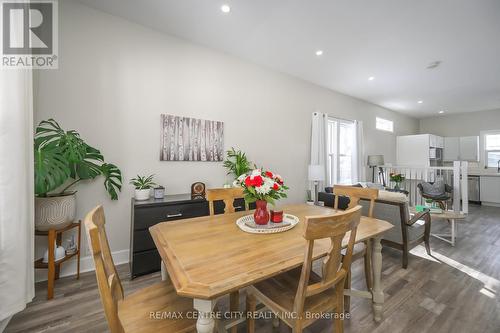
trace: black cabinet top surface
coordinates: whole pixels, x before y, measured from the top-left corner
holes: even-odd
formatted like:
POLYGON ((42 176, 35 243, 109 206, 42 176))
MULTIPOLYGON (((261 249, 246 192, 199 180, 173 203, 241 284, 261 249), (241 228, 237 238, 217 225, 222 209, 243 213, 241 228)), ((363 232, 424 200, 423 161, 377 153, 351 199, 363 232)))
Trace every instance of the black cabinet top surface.
POLYGON ((132 203, 134 206, 139 208, 142 207, 158 206, 165 205, 181 204, 190 203, 206 202, 206 199, 198 199, 192 200, 190 192, 185 194, 181 194, 167 195, 162 199, 156 199, 152 197, 147 200, 138 201, 132 198, 132 203))

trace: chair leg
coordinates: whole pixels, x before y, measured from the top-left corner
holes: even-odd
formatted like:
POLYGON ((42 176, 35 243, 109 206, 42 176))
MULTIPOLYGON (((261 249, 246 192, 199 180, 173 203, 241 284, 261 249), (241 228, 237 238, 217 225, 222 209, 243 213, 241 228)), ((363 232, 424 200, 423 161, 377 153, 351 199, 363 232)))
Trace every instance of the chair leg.
POLYGON ((337 295, 336 300, 337 304, 336 308, 338 317, 334 317, 334 332, 337 333, 342 333, 343 331, 343 315, 342 317, 343 312, 342 309, 344 309, 345 305, 343 304, 344 296, 343 297, 344 292, 342 288, 338 288, 337 291, 337 295))
POLYGON ((402 268, 407 269, 408 263, 408 250, 406 246, 403 248, 402 263, 402 268))
MULTIPOLYGON (((238 312, 239 310, 239 291, 235 291, 230 294, 230 311, 234 313, 238 312)), ((233 326, 230 330, 230 333, 237 333, 237 326, 233 326)))
POLYGON ((254 314, 256 311, 256 299, 254 295, 250 293, 247 293, 246 302, 247 322, 247 333, 254 333, 255 331, 255 323, 254 314))
POLYGON ((372 288, 372 275, 371 254, 371 243, 369 240, 365 242, 366 248, 364 258, 364 268, 365 278, 367 289, 369 292, 372 288))
POLYGON ((431 256, 430 242, 429 237, 426 237, 424 240, 426 251, 429 256, 431 256))
POLYGON ((292 333, 301 333, 303 332, 302 323, 300 322, 299 321, 293 329, 292 327, 292 333))
MULTIPOLYGON (((343 307, 345 312, 348 313, 350 312, 350 296, 346 295, 343 296, 344 301, 344 305, 343 307)), ((351 289, 351 272, 350 270, 347 274, 346 279, 345 277, 344 289, 351 289)))

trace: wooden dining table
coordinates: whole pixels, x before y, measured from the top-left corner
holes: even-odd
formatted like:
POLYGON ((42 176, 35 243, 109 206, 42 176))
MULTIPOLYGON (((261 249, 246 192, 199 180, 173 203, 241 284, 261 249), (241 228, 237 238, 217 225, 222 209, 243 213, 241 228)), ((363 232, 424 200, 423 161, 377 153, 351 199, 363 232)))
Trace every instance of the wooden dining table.
MULTIPOLYGON (((303 234, 305 217, 327 215, 336 212, 331 208, 301 204, 282 206, 285 213, 299 217, 299 223, 292 229, 284 232, 271 234, 253 234, 242 231, 235 223, 238 218, 252 213, 251 210, 227 214, 201 217, 160 223, 150 228, 150 232, 168 273, 170 279, 179 295, 193 299, 194 309, 198 311, 196 330, 201 333, 213 332, 215 322, 213 312, 217 299, 263 280, 298 267, 303 263, 306 244, 303 234)), ((382 257, 380 240, 383 233, 393 227, 389 222, 363 216, 357 229, 356 242, 361 242, 370 239, 372 244, 373 286, 372 291, 362 291, 346 290, 346 294, 368 298, 372 300, 374 319, 379 322, 382 317, 382 309, 384 298, 381 276, 382 257)), ((316 241, 313 255, 316 260, 326 255, 330 246, 330 239, 316 241)), ((347 234, 343 244, 347 246, 347 234)))

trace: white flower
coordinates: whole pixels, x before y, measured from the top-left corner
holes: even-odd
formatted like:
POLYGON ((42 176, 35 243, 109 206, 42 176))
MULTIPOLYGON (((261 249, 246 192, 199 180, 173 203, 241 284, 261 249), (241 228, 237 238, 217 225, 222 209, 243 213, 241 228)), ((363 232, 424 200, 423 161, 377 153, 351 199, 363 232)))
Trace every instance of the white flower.
POLYGON ((255 188, 257 193, 264 195, 268 194, 270 191, 270 187, 265 184, 264 184, 259 187, 257 187, 255 188))
POLYGON ((262 175, 260 174, 262 173, 260 169, 254 169, 253 171, 252 169, 251 176, 253 177, 258 175, 262 175))
POLYGON ((273 180, 267 177, 263 177, 263 183, 260 187, 256 187, 256 192, 260 194, 265 195, 271 192, 274 182, 273 180))
POLYGON ((237 179, 237 181, 242 182, 243 182, 246 177, 246 174, 244 174, 240 175, 237 179))
POLYGON ((237 181, 239 180, 234 180, 233 183, 233 187, 241 187, 241 182, 237 181))

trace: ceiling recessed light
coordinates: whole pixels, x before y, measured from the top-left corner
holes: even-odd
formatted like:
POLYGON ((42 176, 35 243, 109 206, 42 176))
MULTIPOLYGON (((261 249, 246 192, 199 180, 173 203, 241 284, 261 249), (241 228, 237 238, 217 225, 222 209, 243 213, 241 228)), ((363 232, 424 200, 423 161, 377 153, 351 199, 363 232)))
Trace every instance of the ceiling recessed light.
POLYGON ((421 104, 424 102, 421 100, 420 100, 416 103, 421 104))
POLYGON ((231 7, 229 5, 225 4, 221 6, 221 11, 224 13, 229 13, 231 11, 231 7))
POLYGON ((434 61, 430 63, 429 63, 427 67, 425 68, 430 69, 434 69, 438 67, 441 63, 441 61, 434 61))
POLYGON ((443 110, 441 110, 437 113, 442 114, 446 112, 443 110))
POLYGON ((375 78, 376 77, 370 76, 368 79, 369 81, 373 81, 375 78))
POLYGON ((322 50, 318 50, 314 53, 318 56, 319 56, 323 55, 323 51, 322 50))

